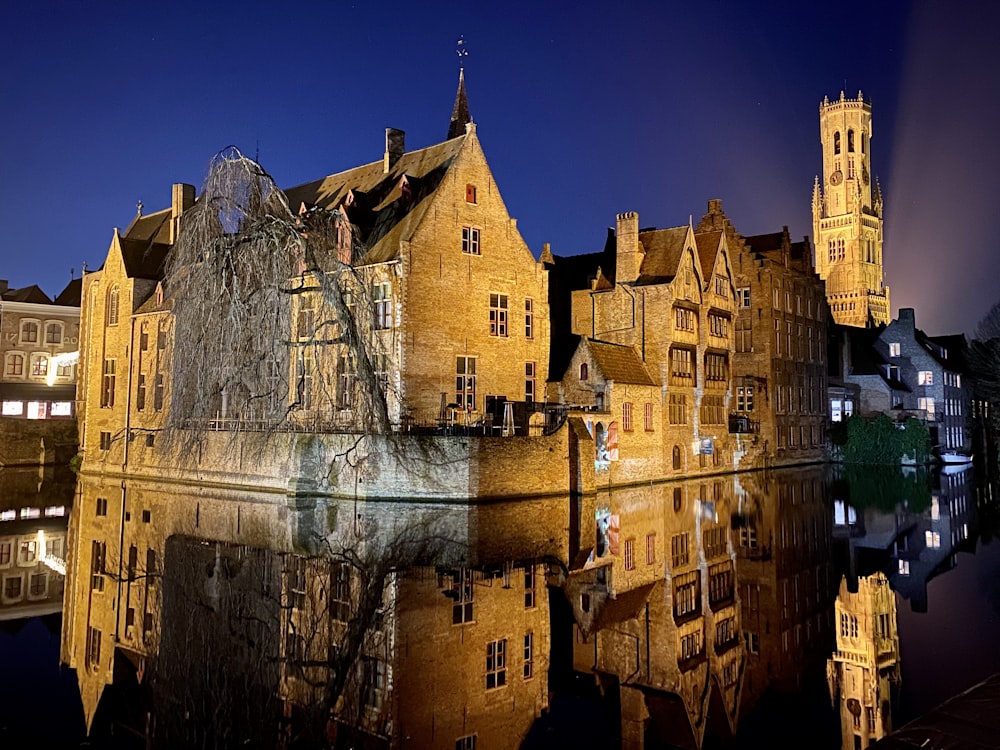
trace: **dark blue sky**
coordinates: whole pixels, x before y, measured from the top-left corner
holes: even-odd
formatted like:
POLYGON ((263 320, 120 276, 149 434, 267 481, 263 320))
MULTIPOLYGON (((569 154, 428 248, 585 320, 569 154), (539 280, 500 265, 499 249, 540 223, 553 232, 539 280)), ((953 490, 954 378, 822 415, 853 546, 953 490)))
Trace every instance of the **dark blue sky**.
POLYGON ((822 97, 862 91, 874 106, 873 160, 886 198, 886 266, 894 307, 916 306, 918 324, 931 334, 970 330, 1000 294, 1000 258, 992 232, 998 221, 1000 82, 992 54, 1000 4, 878 2, 840 6, 839 17, 802 2, 659 2, 415 2, 347 3, 175 2, 160 4, 68 1, 11 4, 0 27, 0 275, 16 287, 35 283, 54 296, 85 261, 92 269, 103 263, 114 226, 126 227, 140 198, 149 212, 168 205, 171 182, 201 183, 211 156, 232 143, 252 155, 285 187, 381 158, 386 125, 406 129, 408 149, 444 140, 457 80, 456 38, 464 34, 470 51, 466 67, 470 103, 479 134, 510 211, 536 256, 546 240, 558 255, 597 250, 618 211, 638 210, 642 226, 671 226, 699 220, 709 198, 719 197, 738 230, 750 235, 789 226, 794 237, 811 234, 810 201, 813 177, 821 170, 817 108, 822 97))

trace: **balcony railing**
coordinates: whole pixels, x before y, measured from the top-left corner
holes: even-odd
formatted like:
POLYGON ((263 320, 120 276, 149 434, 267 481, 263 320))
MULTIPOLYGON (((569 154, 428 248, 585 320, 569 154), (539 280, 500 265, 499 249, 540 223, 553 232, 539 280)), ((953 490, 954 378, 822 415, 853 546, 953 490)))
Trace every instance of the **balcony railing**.
POLYGON ((748 416, 741 414, 729 414, 729 433, 734 434, 759 434, 760 430, 760 420, 751 420, 748 416))

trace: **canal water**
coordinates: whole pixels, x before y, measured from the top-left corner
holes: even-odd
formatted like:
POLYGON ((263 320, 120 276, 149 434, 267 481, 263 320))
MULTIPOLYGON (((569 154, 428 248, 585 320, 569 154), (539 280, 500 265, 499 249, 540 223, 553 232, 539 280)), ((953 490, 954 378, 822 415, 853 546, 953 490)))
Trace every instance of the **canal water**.
POLYGON ((44 474, 0 472, 0 580, 0 747, 145 747, 147 731, 154 746, 309 746, 328 741, 380 748, 388 736, 403 747, 752 747, 791 745, 861 748, 1000 669, 1000 512, 996 484, 968 469, 931 473, 812 466, 609 491, 592 498, 564 498, 467 506, 260 497, 137 485, 114 490, 93 480, 79 482, 72 518, 57 511, 74 503, 73 483, 44 474), (308 706, 324 705, 338 669, 338 711, 350 718, 333 721, 308 706), (372 585, 391 592, 360 604, 372 585), (365 621, 362 635, 350 634, 356 616, 365 621))

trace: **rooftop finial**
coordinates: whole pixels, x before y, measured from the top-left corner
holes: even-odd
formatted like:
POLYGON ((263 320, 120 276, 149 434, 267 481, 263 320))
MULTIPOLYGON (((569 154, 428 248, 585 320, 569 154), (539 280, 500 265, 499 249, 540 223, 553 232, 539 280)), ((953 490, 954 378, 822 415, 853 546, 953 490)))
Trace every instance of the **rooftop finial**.
POLYGON ((141 200, 141 199, 137 201, 137 216, 141 216, 142 214, 143 204, 141 200))
POLYGON ((466 124, 472 122, 472 117, 469 110, 464 79, 464 59, 468 54, 464 37, 460 37, 457 43, 457 53, 460 62, 459 81, 447 138, 450 139, 466 134, 466 124))

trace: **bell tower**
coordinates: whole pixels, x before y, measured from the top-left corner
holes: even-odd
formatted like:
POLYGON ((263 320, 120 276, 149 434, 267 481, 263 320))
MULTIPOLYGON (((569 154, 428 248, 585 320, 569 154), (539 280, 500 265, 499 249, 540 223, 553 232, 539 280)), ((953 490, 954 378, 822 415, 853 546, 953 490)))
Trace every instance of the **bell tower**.
POLYGON ((889 288, 884 285, 883 254, 883 203, 878 183, 872 178, 870 145, 873 132, 870 101, 866 103, 860 90, 857 99, 849 99, 841 92, 839 101, 830 102, 825 96, 819 108, 821 141, 823 152, 823 173, 815 179, 812 202, 816 271, 825 282, 827 299, 836 323, 859 327, 889 323, 890 317, 889 288))

